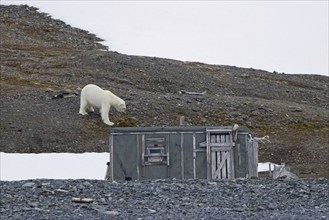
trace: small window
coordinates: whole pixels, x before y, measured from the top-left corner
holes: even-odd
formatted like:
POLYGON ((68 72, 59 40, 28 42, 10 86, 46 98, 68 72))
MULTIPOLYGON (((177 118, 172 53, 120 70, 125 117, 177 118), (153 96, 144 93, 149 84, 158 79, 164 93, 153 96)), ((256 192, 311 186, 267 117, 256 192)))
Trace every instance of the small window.
POLYGON ((160 155, 161 153, 161 149, 149 149, 149 152, 151 155, 156 154, 160 155))
POLYGON ((145 147, 145 151, 143 156, 144 158, 144 165, 156 165, 167 164, 167 158, 166 139, 162 137, 160 138, 146 138, 145 147))

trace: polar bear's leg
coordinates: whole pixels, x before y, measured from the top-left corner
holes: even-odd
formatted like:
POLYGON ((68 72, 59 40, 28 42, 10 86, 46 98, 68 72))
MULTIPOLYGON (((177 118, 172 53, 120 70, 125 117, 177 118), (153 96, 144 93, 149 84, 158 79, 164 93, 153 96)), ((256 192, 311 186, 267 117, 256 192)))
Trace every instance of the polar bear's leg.
POLYGON ((89 105, 89 111, 94 112, 94 109, 92 105, 89 105))
POLYGON ((102 105, 101 110, 101 115, 102 121, 106 124, 110 126, 114 125, 114 123, 109 120, 109 116, 110 106, 104 105, 102 105))
POLYGON ((88 105, 87 101, 82 98, 81 97, 80 106, 79 114, 84 115, 89 114, 86 112, 86 108, 88 107, 88 105))

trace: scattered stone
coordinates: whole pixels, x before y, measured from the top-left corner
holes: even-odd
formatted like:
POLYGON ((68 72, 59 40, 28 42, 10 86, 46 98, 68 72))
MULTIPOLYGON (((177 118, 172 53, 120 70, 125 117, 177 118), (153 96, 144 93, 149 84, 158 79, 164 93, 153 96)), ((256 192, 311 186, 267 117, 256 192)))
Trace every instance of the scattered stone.
POLYGON ((23 183, 22 187, 31 187, 35 186, 35 183, 31 182, 28 182, 24 184, 23 183))
POLYGON ((288 111, 293 112, 303 112, 303 109, 297 106, 288 106, 288 111))
POLYGON ((217 182, 213 182, 209 181, 208 184, 209 185, 217 185, 217 182))
POLYGON ((329 179, 273 179, 259 179, 241 179, 217 181, 201 180, 163 180, 121 181, 113 182, 97 180, 47 180, 48 185, 42 185, 42 180, 35 180, 33 185, 42 186, 31 188, 31 181, 0 181, 1 195, 1 207, 0 211, 1 219, 20 219, 24 218, 43 219, 90 219, 104 219, 110 217, 121 219, 163 219, 164 215, 168 219, 215 219, 219 217, 225 219, 246 219, 252 211, 253 219, 298 219, 302 220, 311 219, 324 219, 323 216, 329 217, 329 193, 328 189, 329 179), (81 184, 93 186, 84 188, 78 192, 85 196, 75 197, 74 189, 78 189, 81 184), (67 189, 69 193, 48 193, 48 191, 55 191, 59 188, 67 189), (74 202, 67 198, 72 193, 74 202), (108 200, 109 196, 113 199, 108 200), (30 187, 21 187, 25 185, 30 187))
POLYGON ((156 213, 156 210, 150 209, 147 210, 151 213, 156 213))
POLYGON ((76 92, 72 90, 68 89, 64 90, 59 91, 57 94, 56 94, 52 96, 52 100, 53 99, 68 98, 77 97, 79 94, 76 92))
POLYGON ((60 189, 56 189, 55 192, 62 193, 68 193, 69 191, 68 190, 60 189))
POLYGON ((118 211, 105 211, 104 214, 113 215, 115 216, 120 214, 119 213, 118 211))

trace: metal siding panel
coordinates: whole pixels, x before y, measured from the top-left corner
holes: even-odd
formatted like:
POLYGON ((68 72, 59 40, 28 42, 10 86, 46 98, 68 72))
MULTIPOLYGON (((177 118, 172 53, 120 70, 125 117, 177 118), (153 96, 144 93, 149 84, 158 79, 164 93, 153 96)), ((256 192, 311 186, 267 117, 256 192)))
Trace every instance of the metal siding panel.
POLYGON ((195 159, 196 167, 196 178, 199 179, 207 179, 207 159, 206 148, 204 147, 200 147, 200 143, 202 143, 206 141, 206 134, 205 132, 201 134, 196 134, 196 151, 197 149, 196 156, 196 161, 195 159))
POLYGON ((180 135, 180 157, 181 173, 181 179, 185 179, 184 172, 184 138, 182 132, 180 135))
POLYGON ((152 179, 164 179, 168 178, 167 175, 167 166, 165 165, 158 165, 156 166, 145 166, 145 175, 141 177, 141 180, 152 179))
POLYGON ((247 135, 245 134, 240 134, 238 133, 236 144, 240 144, 239 149, 236 148, 235 153, 238 153, 238 160, 235 161, 235 177, 238 178, 246 178, 247 176, 247 135))
POLYGON ((141 139, 140 135, 136 135, 136 141, 137 145, 136 154, 136 170, 137 180, 139 180, 141 175, 141 149, 140 144, 141 140, 139 139, 141 139))
POLYGON ((170 178, 174 178, 179 179, 181 178, 181 165, 180 160, 181 162, 180 155, 180 134, 171 134, 170 137, 169 147, 170 149, 170 178))
POLYGON ((193 134, 184 134, 183 138, 184 142, 183 140, 184 146, 183 144, 184 150, 184 175, 186 179, 189 179, 194 177, 193 172, 193 134))
POLYGON ((113 168, 113 174, 114 180, 125 180, 126 176, 132 178, 132 180, 136 180, 137 178, 137 174, 136 170, 137 164, 136 157, 138 144, 137 146, 137 139, 136 135, 132 135, 118 136, 114 135, 113 142, 113 158, 112 162, 113 168))
POLYGON ((207 179, 207 158, 206 151, 202 152, 196 152, 196 178, 199 179, 207 179))

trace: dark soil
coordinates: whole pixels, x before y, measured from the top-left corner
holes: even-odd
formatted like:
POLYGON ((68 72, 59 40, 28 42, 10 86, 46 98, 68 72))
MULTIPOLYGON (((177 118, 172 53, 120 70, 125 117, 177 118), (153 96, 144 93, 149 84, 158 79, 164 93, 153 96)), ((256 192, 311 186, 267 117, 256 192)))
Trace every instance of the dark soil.
POLYGON ((98 112, 84 116, 79 115, 79 94, 80 89, 87 84, 93 83, 111 91, 125 100, 127 105, 127 115, 112 111, 109 118, 119 126, 174 126, 179 124, 179 116, 185 116, 187 125, 232 125, 236 123, 248 126, 258 137, 270 135, 271 144, 260 144, 259 161, 285 162, 298 177, 329 177, 329 77, 317 75, 283 74, 268 72, 251 68, 241 68, 233 66, 211 65, 152 57, 130 56, 111 51, 101 44, 101 39, 86 31, 74 28, 39 11, 35 8, 26 6, 1 6, 0 21, 1 46, 0 51, 0 115, 0 152, 21 153, 65 152, 107 152, 109 127, 102 122, 98 112), (74 97, 61 98, 62 90, 70 90, 74 97), (191 95, 183 91, 205 93, 201 95, 191 95))

